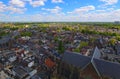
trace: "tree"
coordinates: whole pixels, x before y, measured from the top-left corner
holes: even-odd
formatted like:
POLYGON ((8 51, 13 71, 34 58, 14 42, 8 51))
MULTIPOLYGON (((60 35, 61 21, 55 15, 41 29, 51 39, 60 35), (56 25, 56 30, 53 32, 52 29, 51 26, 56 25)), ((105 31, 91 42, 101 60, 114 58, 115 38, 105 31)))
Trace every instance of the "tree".
POLYGON ((115 45, 115 44, 117 40, 113 38, 112 37, 109 41, 109 42, 111 45, 115 45))
POLYGON ((58 45, 58 53, 63 54, 65 50, 64 45, 62 41, 63 40, 59 40, 58 45))
POLYGON ((120 36, 116 36, 116 38, 119 42, 120 40, 120 36))
POLYGON ((11 27, 10 30, 14 30, 12 31, 17 30, 20 28, 16 27, 11 27))
POLYGON ((5 36, 9 34, 9 32, 1 31, 0 34, 0 36, 5 36))
POLYGON ((86 46, 88 46, 88 42, 86 42, 82 41, 81 43, 80 41, 80 46, 79 47, 80 49, 86 46))
POLYGON ((30 32, 23 32, 22 31, 21 36, 32 36, 32 33, 30 32))
POLYGON ((56 42, 59 40, 57 36, 55 36, 54 39, 55 43, 56 42))
POLYGON ((79 48, 75 48, 74 51, 74 52, 78 52, 79 54, 80 50, 79 48))
POLYGON ((88 46, 88 42, 86 42, 82 41, 82 43, 81 41, 78 47, 74 49, 74 52, 78 52, 79 53, 83 47, 88 46))

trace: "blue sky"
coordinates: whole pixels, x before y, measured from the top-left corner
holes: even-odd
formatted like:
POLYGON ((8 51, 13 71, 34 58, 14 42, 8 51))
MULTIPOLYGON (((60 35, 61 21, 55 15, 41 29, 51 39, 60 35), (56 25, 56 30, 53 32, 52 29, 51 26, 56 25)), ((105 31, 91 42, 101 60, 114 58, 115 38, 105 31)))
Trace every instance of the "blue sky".
POLYGON ((0 0, 0 21, 4 21, 9 22, 7 21, 16 22, 49 22, 62 21, 62 22, 66 21, 71 22, 71 21, 80 22, 112 22, 118 20, 120 21, 120 1, 118 0, 0 0))

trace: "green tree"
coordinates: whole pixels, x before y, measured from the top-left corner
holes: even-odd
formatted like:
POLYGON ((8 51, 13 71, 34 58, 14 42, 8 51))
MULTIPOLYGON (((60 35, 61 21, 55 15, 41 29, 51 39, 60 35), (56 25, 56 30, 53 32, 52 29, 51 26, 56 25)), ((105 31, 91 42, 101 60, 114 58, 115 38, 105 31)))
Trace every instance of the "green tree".
POLYGON ((64 45, 62 41, 63 40, 59 40, 58 45, 58 53, 63 54, 65 50, 64 45))
POLYGON ((79 47, 80 49, 86 46, 88 46, 88 42, 86 42, 82 41, 81 43, 80 41, 80 46, 79 47))
POLYGON ((116 38, 119 42, 120 40, 120 36, 116 36, 116 38))
POLYGON ((1 31, 0 34, 0 36, 5 36, 9 34, 9 32, 1 31))
POLYGON ((81 41, 78 47, 74 49, 74 52, 78 52, 79 53, 83 47, 88 46, 88 42, 86 42, 82 41, 82 43, 81 41))
POLYGON ((74 52, 78 52, 79 53, 80 52, 80 48, 76 48, 75 47, 74 52))
POLYGON ((20 28, 16 27, 11 27, 10 30, 14 30, 12 31, 17 30, 20 28))
POLYGON ((115 44, 117 40, 113 38, 112 37, 109 41, 109 42, 111 45, 115 45, 115 44))
POLYGON ((23 32, 22 31, 21 36, 27 36, 31 37, 32 35, 32 33, 30 32, 23 32))

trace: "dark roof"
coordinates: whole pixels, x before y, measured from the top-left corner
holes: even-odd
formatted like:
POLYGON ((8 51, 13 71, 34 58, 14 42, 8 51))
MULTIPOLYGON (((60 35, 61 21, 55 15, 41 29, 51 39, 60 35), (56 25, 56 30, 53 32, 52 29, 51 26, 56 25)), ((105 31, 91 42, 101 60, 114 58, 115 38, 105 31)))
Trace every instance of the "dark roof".
POLYGON ((12 39, 8 36, 4 36, 6 37, 2 37, 2 39, 0 39, 0 44, 3 44, 9 42, 10 39, 12 39))
POLYGON ((42 79, 37 75, 35 75, 30 78, 31 79, 42 79))
POLYGON ((95 59, 94 58, 94 63, 96 67, 100 73, 101 75, 105 75, 111 77, 115 79, 120 79, 120 64, 116 63, 108 62, 103 60, 95 59))
POLYGON ((67 63, 67 64, 71 64, 78 67, 82 68, 88 64, 91 60, 91 58, 90 57, 84 56, 80 54, 69 52, 65 52, 63 56, 63 61, 67 63))
POLYGON ((16 74, 20 79, 26 76, 27 74, 27 73, 21 66, 17 66, 19 67, 13 68, 14 72, 16 72, 16 74))
POLYGON ((81 54, 69 52, 65 52, 63 56, 63 61, 68 64, 71 64, 77 67, 84 68, 86 68, 89 63, 92 63, 94 68, 96 69, 97 73, 101 76, 106 76, 110 77, 114 79, 120 79, 120 64, 118 63, 111 62, 103 60, 102 60, 96 57, 100 57, 99 56, 100 51, 99 53, 98 48, 95 48, 94 54, 95 54, 92 58, 81 55, 81 54), (98 54, 96 54, 97 52, 98 54))

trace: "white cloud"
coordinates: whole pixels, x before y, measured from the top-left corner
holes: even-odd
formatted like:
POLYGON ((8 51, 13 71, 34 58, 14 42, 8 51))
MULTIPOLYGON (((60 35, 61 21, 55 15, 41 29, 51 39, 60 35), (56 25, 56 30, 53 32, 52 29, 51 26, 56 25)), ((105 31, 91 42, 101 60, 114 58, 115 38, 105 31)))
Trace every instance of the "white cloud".
POLYGON ((63 3, 63 0, 52 0, 52 3, 63 3))
POLYGON ((78 14, 86 12, 93 10, 95 10, 95 7, 91 5, 90 6, 86 6, 78 8, 77 8, 73 11, 71 12, 67 12, 73 14, 78 14))
POLYGON ((25 2, 22 0, 11 0, 9 1, 10 5, 12 5, 18 7, 25 7, 25 2))
POLYGON ((44 6, 46 1, 48 0, 38 0, 32 1, 34 0, 28 0, 33 7, 35 7, 44 6))
POLYGON ((119 1, 117 0, 99 0, 106 3, 104 4, 107 5, 112 5, 117 3, 119 1))
POLYGON ((6 8, 6 6, 7 5, 3 4, 3 2, 0 2, 0 12, 4 12, 6 8))
MULTIPOLYGON (((82 21, 80 22, 84 21, 82 22, 87 21, 91 21, 95 22, 94 21, 99 22, 103 22, 107 21, 105 22, 120 20, 120 14, 119 16, 120 12, 120 9, 115 9, 117 10, 105 11, 100 10, 96 10, 93 12, 88 12, 84 14, 76 15, 72 14, 74 15, 67 14, 63 14, 65 15, 59 13, 59 12, 56 14, 45 14, 45 15, 41 13, 40 14, 30 15, 11 16, 7 17, 9 15, 6 15, 6 17, 3 16, 4 19, 0 19, 0 20, 4 20, 7 21, 5 20, 9 21, 7 20, 12 21, 35 21, 33 22, 38 21, 42 21, 40 22, 49 21, 82 21), (96 12, 97 11, 99 12, 96 12)), ((2 14, 0 17, 2 18, 2 14)))
POLYGON ((26 8, 20 8, 12 6, 8 6, 7 9, 9 11, 11 12, 9 13, 20 13, 20 14, 24 13, 25 10, 26 12, 26 8))
POLYGON ((7 3, 9 4, 5 4, 2 2, 0 2, 0 12, 7 12, 11 14, 12 13, 20 13, 20 14, 25 12, 27 9, 26 7, 25 9, 25 3, 20 2, 22 1, 19 2, 19 0, 12 0, 7 3), (15 4, 15 2, 16 2, 16 3, 15 4))
POLYGON ((55 13, 56 14, 61 12, 62 8, 61 8, 58 6, 56 6, 56 7, 52 9, 48 8, 43 8, 41 9, 47 11, 51 13, 55 13))

